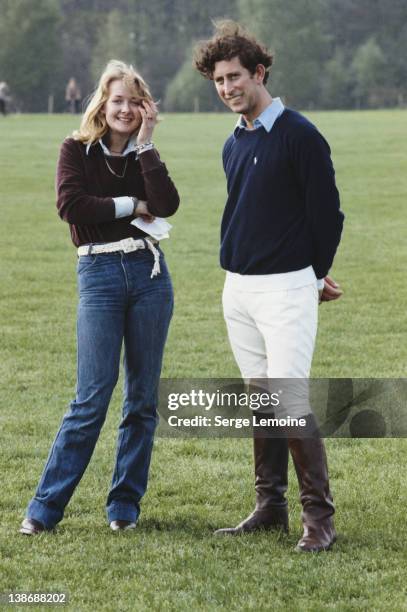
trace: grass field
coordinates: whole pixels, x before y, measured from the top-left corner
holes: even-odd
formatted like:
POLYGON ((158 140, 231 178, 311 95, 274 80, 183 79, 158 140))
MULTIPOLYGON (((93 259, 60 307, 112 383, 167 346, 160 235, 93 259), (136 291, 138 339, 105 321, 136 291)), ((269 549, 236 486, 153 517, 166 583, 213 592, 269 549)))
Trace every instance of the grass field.
MULTIPOLYGON (((113 466, 116 430, 120 417, 121 384, 117 388, 94 458, 55 535, 49 533, 34 539, 20 537, 18 530, 26 505, 35 488, 55 432, 73 394, 75 383, 76 256, 67 228, 56 215, 53 181, 59 144, 78 124, 75 116, 36 116, 1 117, 0 126, 0 279, 1 287, 0 310, 0 436, 0 591, 68 591, 72 610, 407 610, 406 440, 327 440, 332 484, 337 510, 338 543, 332 552, 315 556, 294 554, 293 548, 301 532, 297 487, 292 468, 289 495, 291 530, 289 537, 264 534, 231 540, 212 538, 212 529, 237 522, 251 510, 253 499, 251 444, 249 440, 156 439, 149 488, 136 532, 114 536, 105 524, 104 505, 113 466)), ((345 232, 332 274, 346 291, 341 301, 320 307, 320 327, 312 374, 316 377, 403 377, 407 368, 406 265, 407 111, 308 113, 331 144, 346 219, 345 232)), ((157 129, 155 141, 180 191, 182 205, 173 222, 172 238, 163 245, 174 281, 176 308, 167 346, 163 375, 170 378, 238 376, 227 340, 219 301, 224 277, 218 265, 219 223, 226 192, 220 161, 222 143, 235 124, 233 115, 167 115, 157 129)))

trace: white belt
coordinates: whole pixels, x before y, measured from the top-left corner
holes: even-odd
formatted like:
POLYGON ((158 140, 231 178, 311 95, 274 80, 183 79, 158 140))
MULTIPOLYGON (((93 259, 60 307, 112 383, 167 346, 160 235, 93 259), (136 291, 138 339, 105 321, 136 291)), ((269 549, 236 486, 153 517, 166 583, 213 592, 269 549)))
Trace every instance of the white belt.
POLYGON ((160 261, 159 263, 160 252, 155 247, 153 242, 149 239, 141 239, 127 238, 122 240, 114 242, 102 244, 92 244, 80 246, 77 252, 79 256, 85 256, 93 254, 103 254, 117 252, 122 251, 120 252, 129 253, 141 249, 148 248, 154 256, 154 263, 151 275, 152 278, 160 273, 160 261))

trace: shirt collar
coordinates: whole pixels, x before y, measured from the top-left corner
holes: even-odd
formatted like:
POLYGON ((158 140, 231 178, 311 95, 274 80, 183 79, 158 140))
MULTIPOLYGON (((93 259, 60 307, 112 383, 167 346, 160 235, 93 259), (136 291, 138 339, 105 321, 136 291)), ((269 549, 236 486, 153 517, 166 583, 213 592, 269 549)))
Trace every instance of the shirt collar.
MULTIPOLYGON (((136 138, 130 139, 125 149, 121 154, 121 156, 125 156, 132 152, 136 152, 136 139, 134 139, 136 138)), ((98 141, 105 155, 112 156, 112 155, 107 146, 104 144, 102 139, 100 138, 98 141)), ((88 143, 86 147, 86 154, 88 155, 91 146, 98 143, 88 143)))
MULTIPOLYGON (((277 118, 281 115, 285 108, 279 97, 273 99, 270 105, 254 120, 253 124, 254 130, 263 127, 268 132, 270 132, 277 118)), ((241 114, 236 124, 234 132, 235 136, 243 129, 247 130, 247 125, 245 120, 241 114)))

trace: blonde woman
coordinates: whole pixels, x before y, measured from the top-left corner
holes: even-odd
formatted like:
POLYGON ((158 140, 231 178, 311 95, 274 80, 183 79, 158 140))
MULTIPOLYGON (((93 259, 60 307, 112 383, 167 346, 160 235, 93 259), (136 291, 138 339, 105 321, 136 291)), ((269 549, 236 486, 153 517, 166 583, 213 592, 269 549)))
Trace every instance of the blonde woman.
POLYGON ((173 307, 172 285, 163 255, 157 243, 146 233, 131 223, 137 216, 150 223, 156 217, 168 217, 176 211, 179 203, 178 193, 152 142, 153 132, 157 122, 157 109, 146 83, 132 67, 117 61, 110 61, 83 116, 80 129, 62 143, 56 176, 57 206, 60 217, 69 224, 72 240, 78 251, 78 274, 79 300, 77 329, 78 359, 76 396, 65 415, 52 447, 35 495, 29 504, 20 532, 27 535, 34 535, 53 528, 63 517, 64 511, 90 460, 105 418, 111 395, 118 379, 121 348, 124 340, 124 366, 125 374, 123 416, 119 429, 116 462, 107 503, 107 518, 112 531, 134 528, 138 519, 141 499, 146 489, 154 433, 157 421, 156 406, 163 351, 173 307))

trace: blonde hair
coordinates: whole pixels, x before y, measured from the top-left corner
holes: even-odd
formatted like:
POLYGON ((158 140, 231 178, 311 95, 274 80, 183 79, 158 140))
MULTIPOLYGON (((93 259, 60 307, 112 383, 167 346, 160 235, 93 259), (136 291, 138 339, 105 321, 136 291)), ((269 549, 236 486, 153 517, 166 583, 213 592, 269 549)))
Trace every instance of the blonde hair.
POLYGON ((106 134, 109 129, 102 109, 109 96, 109 87, 112 82, 116 80, 122 80, 124 84, 142 100, 152 101, 153 99, 147 84, 137 71, 132 66, 117 60, 110 60, 101 76, 96 89, 91 96, 87 107, 82 118, 79 130, 73 131, 73 138, 87 144, 91 144, 96 142, 106 134))

